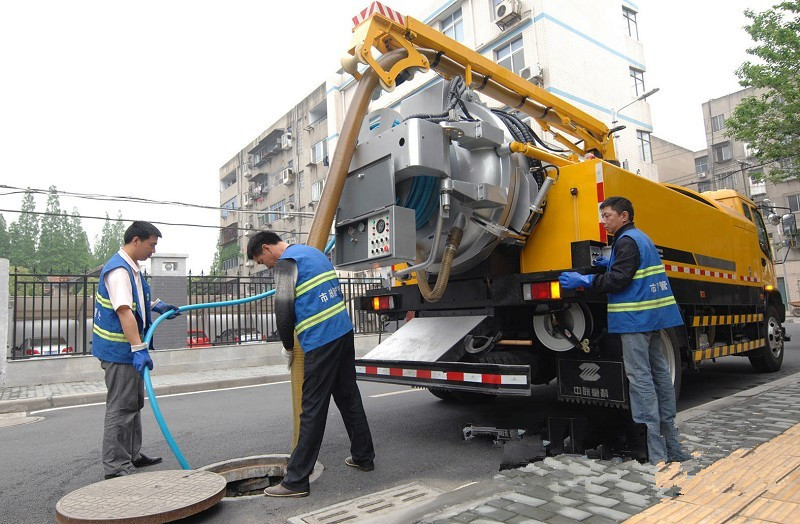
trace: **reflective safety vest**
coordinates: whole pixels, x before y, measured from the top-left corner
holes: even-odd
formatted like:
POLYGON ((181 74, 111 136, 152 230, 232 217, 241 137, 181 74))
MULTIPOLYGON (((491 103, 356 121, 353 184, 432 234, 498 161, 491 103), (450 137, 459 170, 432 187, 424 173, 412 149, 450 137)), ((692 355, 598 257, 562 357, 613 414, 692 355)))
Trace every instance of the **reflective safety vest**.
POLYGON ((308 352, 337 339, 353 329, 352 323, 347 312, 340 285, 336 273, 327 257, 317 249, 303 245, 290 245, 280 258, 295 260, 298 273, 295 289, 295 332, 304 352, 308 352))
MULTIPOLYGON (((635 241, 640 254, 639 266, 630 285, 620 292, 608 293, 608 332, 613 333, 637 333, 658 330, 683 324, 683 319, 672 292, 670 284, 660 257, 654 245, 647 235, 635 228, 630 228, 622 233, 619 238, 627 236, 635 241)), ((616 249, 612 249, 609 266, 613 266, 616 249)))
POLYGON ((94 324, 92 336, 92 355, 104 361, 118 363, 131 364, 133 360, 130 344, 124 334, 119 317, 113 307, 105 283, 105 277, 110 271, 122 267, 126 269, 130 278, 133 297, 132 311, 136 320, 142 338, 151 324, 150 319, 150 288, 146 280, 142 277, 143 301, 138 295, 133 269, 129 265, 117 252, 105 265, 100 274, 96 297, 94 312, 94 324))

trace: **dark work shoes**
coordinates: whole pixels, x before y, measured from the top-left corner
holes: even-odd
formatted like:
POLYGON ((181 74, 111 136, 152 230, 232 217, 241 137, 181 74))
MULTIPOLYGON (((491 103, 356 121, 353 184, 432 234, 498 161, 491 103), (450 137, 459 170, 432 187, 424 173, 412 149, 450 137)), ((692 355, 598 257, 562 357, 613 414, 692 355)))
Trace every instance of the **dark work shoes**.
POLYGON ((132 461, 133 465, 138 468, 151 466, 162 462, 162 457, 149 457, 142 453, 140 453, 140 457, 137 459, 132 461))
POLYGON ((289 489, 285 487, 281 484, 277 484, 277 485, 266 488, 264 492, 266 496, 275 497, 297 498, 301 497, 305 497, 309 495, 309 491, 294 491, 289 489))
POLYGON ((136 472, 136 470, 132 469, 130 470, 123 470, 116 473, 104 475, 104 479, 107 480, 111 479, 130 475, 136 472))
POLYGON ((345 459, 345 464, 351 467, 353 467, 365 472, 374 471, 374 462, 370 461, 361 463, 356 463, 351 456, 345 459))

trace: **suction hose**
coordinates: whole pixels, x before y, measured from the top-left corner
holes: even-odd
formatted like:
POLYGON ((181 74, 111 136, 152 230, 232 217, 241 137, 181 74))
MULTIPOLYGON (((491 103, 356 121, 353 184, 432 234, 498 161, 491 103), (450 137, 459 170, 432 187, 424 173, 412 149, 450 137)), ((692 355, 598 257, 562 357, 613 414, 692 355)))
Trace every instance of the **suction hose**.
POLYGON ((424 299, 429 302, 436 302, 442 297, 448 283, 453 261, 463 236, 463 227, 455 226, 449 232, 441 262, 440 270, 435 284, 432 291, 428 283, 428 276, 426 270, 418 270, 417 279, 418 287, 424 299))
MULTIPOLYGON (((146 366, 144 372, 145 387, 151 408, 162 433, 171 450, 180 464, 181 468, 187 470, 192 469, 173 437, 166 423, 155 395, 149 370, 146 366)), ((275 294, 275 289, 249 297, 227 301, 194 304, 182 306, 177 309, 180 312, 219 307, 233 306, 264 299, 275 294)), ((165 319, 172 315, 175 311, 170 311, 161 315, 152 323, 145 336, 144 341, 149 345, 156 329, 165 319)), ((331 238, 323 250, 327 254, 332 249, 335 243, 335 238, 331 238)))

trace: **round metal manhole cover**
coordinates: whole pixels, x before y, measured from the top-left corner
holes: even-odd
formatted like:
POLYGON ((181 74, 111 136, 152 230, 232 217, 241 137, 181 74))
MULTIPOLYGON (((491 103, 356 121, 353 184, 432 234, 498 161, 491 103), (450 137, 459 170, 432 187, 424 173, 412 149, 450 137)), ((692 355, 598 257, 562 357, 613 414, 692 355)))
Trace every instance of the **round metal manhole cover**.
POLYGON ((62 497, 56 505, 56 521, 60 523, 90 523, 113 522, 117 523, 166 522, 191 516, 211 507, 225 497, 226 481, 223 476, 209 471, 181 470, 169 470, 136 474, 103 481, 80 488, 62 497))

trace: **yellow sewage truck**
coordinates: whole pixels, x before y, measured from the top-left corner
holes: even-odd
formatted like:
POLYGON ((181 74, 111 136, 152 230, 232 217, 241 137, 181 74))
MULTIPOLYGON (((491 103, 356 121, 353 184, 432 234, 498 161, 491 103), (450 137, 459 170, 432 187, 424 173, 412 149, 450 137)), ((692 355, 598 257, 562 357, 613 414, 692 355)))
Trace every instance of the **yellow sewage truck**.
POLYGON ((420 22, 375 3, 356 17, 353 41, 343 65, 359 82, 342 130, 315 221, 335 212, 335 265, 341 269, 391 268, 391 284, 358 299, 360 308, 405 323, 357 363, 359 379, 425 387, 439 398, 463 401, 503 395, 530 395, 533 386, 557 379, 560 400, 624 407, 628 402, 619 338, 607 333, 606 296, 587 290, 561 290, 557 278, 562 271, 597 272, 592 260, 610 250, 611 241, 601 224, 598 206, 607 196, 622 195, 634 202, 636 225, 649 235, 659 250, 685 325, 662 331, 666 356, 679 392, 682 368, 697 369, 703 361, 731 355, 748 358, 757 371, 778 371, 783 360, 785 309, 775 281, 773 258, 762 214, 751 200, 728 190, 700 194, 686 188, 653 182, 619 167, 614 148, 613 133, 602 122, 420 22), (444 79, 402 100, 396 107, 365 112, 375 88, 390 89, 419 72, 432 69, 444 79))

